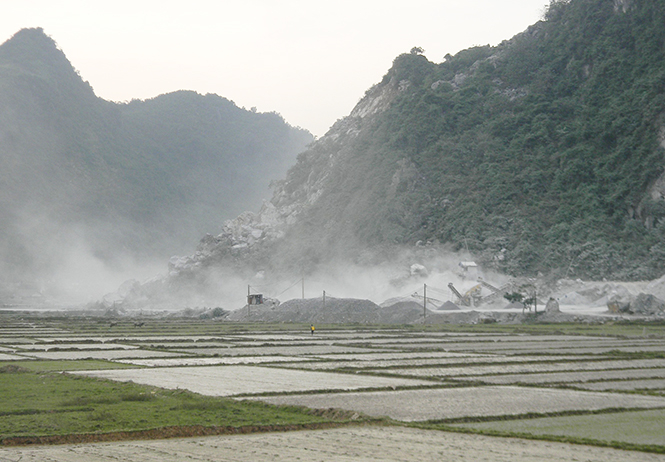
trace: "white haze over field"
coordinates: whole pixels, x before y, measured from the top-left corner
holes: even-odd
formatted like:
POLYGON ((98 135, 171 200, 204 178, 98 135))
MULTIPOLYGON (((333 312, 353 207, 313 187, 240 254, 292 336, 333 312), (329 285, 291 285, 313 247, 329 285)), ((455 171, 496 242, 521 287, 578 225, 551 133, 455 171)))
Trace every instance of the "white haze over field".
POLYGON ((41 289, 47 298, 51 297, 56 302, 64 302, 68 304, 84 304, 93 300, 99 299, 102 295, 116 291, 118 287, 130 277, 141 280, 145 280, 159 273, 164 273, 164 265, 157 262, 149 263, 133 261, 125 255, 122 259, 111 264, 96 255, 84 241, 73 243, 63 253, 63 259, 59 263, 58 270, 49 277, 43 280, 41 289))
POLYGON ((187 2, 171 0, 1 0, 0 42, 4 42, 21 28, 40 27, 57 42, 74 66, 102 98, 114 101, 149 98, 181 89, 218 94, 235 101, 238 106, 257 109, 262 112, 278 111, 291 125, 303 127, 319 137, 338 119, 349 113, 366 90, 381 79, 396 56, 418 45, 432 62, 442 62, 444 56, 475 45, 497 44, 524 30, 542 17, 549 0, 415 0, 407 2, 384 0, 243 0, 191 0, 187 2))
POLYGON ((99 255, 90 244, 101 231, 91 224, 66 225, 58 224, 54 218, 37 209, 30 209, 17 217, 13 227, 21 231, 23 241, 19 244, 26 249, 25 258, 31 261, 39 270, 26 279, 25 274, 17 275, 11 265, 2 261, 0 265, 0 290, 3 281, 30 280, 35 281, 23 290, 29 292, 32 297, 39 294, 37 301, 54 305, 73 305, 84 304, 100 298, 107 293, 113 292, 125 281, 129 278, 144 280, 166 271, 166 262, 139 260, 132 257, 130 253, 118 250, 109 255, 99 255))
POLYGON ((501 286, 509 281, 510 277, 486 271, 464 275, 459 262, 473 260, 468 254, 458 253, 432 248, 428 249, 404 247, 400 250, 393 248, 394 258, 387 262, 368 265, 345 262, 331 262, 304 276, 284 271, 270 273, 260 271, 252 278, 243 278, 231 273, 226 269, 211 270, 206 273, 205 289, 185 290, 182 296, 171 296, 159 303, 145 309, 159 309, 208 308, 221 307, 227 310, 237 310, 246 305, 248 291, 262 294, 265 298, 283 302, 293 299, 308 298, 322 298, 325 290, 326 298, 347 298, 366 299, 378 304, 397 298, 422 303, 423 288, 427 284, 428 309, 435 309, 447 301, 458 301, 447 285, 452 282, 462 294, 479 283, 477 277, 481 276, 492 285, 501 286), (415 292, 418 296, 412 297, 415 292))

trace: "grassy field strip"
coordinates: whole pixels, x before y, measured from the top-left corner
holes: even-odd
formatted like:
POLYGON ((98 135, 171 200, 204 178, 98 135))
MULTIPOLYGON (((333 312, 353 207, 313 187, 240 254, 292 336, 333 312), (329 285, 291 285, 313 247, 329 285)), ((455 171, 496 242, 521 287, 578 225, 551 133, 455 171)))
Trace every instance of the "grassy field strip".
MULTIPOLYGON (((423 368, 401 369, 390 371, 398 374, 422 377, 445 377, 494 375, 503 373, 510 374, 517 374, 571 371, 584 371, 641 368, 652 368, 665 367, 665 359, 646 359, 644 360, 625 360, 587 361, 576 361, 561 363, 542 363, 512 364, 477 366, 436 368, 423 368)), ((367 372, 385 372, 385 369, 373 370, 368 369, 367 372)))
POLYGON ((104 359, 108 360, 126 358, 147 358, 184 356, 185 353, 166 352, 158 351, 153 351, 137 349, 131 350, 112 350, 68 351, 40 352, 23 352, 25 356, 42 359, 63 360, 90 359, 104 359))
POLYGON ((300 334, 255 334, 239 335, 227 337, 230 341, 259 342, 287 342, 300 341, 304 339, 312 339, 329 341, 337 339, 337 336, 324 334, 318 331, 313 338, 310 331, 304 331, 300 334))
MULTIPOLYGON (((315 337, 303 338, 296 341, 289 342, 285 341, 271 341, 273 342, 265 341, 260 342, 254 341, 244 341, 238 340, 231 343, 233 347, 255 348, 258 347, 264 348, 265 347, 279 348, 300 347, 316 346, 321 348, 335 345, 338 343, 329 339, 318 339, 315 337)), ((356 344, 348 346, 348 348, 365 348, 364 344, 356 344)))
POLYGON ((25 344, 29 344, 38 342, 34 339, 25 337, 7 337, 5 338, 0 338, 0 344, 18 344, 16 343, 25 344))
MULTIPOLYGON (((538 362, 542 364, 544 360, 542 357, 520 356, 509 357, 503 356, 493 357, 485 356, 483 357, 434 358, 410 359, 389 359, 369 361, 331 361, 302 363, 279 365, 285 367, 302 368, 312 370, 328 370, 344 368, 365 370, 380 368, 382 370, 399 367, 444 366, 465 364, 486 363, 505 363, 538 362)), ((546 361, 564 360, 568 361, 583 360, 587 358, 580 356, 578 357, 547 357, 546 361)))
POLYGON ((130 381, 137 383, 171 389, 184 389, 210 396, 230 396, 242 394, 271 393, 320 390, 348 390, 366 388, 397 387, 408 386, 431 385, 432 382, 409 379, 400 379, 320 372, 302 371, 254 366, 231 366, 225 366, 136 369, 72 372, 76 374, 125 382, 130 381))
POLYGON ((394 338, 398 339, 409 338, 420 338, 424 337, 431 338, 437 338, 442 336, 462 338, 471 336, 482 335, 486 334, 477 334, 465 332, 428 332, 395 330, 367 331, 369 332, 357 331, 344 331, 317 329, 317 335, 322 335, 329 338, 344 340, 350 340, 381 339, 394 338))
POLYGON ((24 327, 20 328, 0 328, 0 339, 5 336, 37 336, 45 334, 57 334, 62 335, 65 331, 61 329, 50 328, 36 327, 29 327, 27 328, 24 327))
MULTIPOLYGON (((600 355, 609 353, 613 351, 627 353, 656 352, 665 352, 665 344, 661 345, 624 346, 618 345, 613 346, 611 344, 605 347, 576 347, 571 349, 563 348, 554 351, 559 354, 564 354, 569 351, 572 354, 577 354, 600 355)), ((530 354, 548 354, 554 352, 550 349, 536 349, 530 350, 525 348, 523 349, 512 349, 501 350, 499 349, 493 350, 497 353, 509 355, 530 354)))
MULTIPOLYGON (((465 337, 461 339, 458 337, 442 337, 438 338, 428 337, 411 337, 409 338, 385 338, 363 339, 333 339, 336 344, 345 344, 352 345, 356 344, 369 345, 395 345, 410 344, 414 345, 427 344, 432 344, 461 343, 490 342, 494 343, 500 341, 498 337, 489 337, 471 338, 465 337)), ((514 338, 515 341, 520 341, 521 339, 514 338)))
POLYGON ((44 361, 34 359, 20 358, 24 360, 19 363, 13 362, 0 362, 0 373, 8 366, 19 367, 27 371, 42 372, 57 372, 77 370, 91 370, 106 369, 133 368, 138 366, 101 360, 48 360, 44 361))
POLYGON ((431 352, 393 352, 382 350, 377 353, 372 353, 371 350, 366 350, 368 353, 358 354, 337 354, 315 355, 309 355, 313 358, 317 358, 329 360, 337 360, 366 361, 398 359, 410 359, 433 358, 454 358, 479 357, 487 358, 497 356, 492 354, 456 353, 458 352, 443 352, 437 351, 431 352))
POLYGON ((74 350, 128 350, 137 349, 137 346, 111 343, 60 343, 56 344, 21 344, 11 345, 11 347, 21 350, 30 351, 41 351, 74 350))
POLYGON ((461 339, 468 337, 503 336, 512 335, 507 333, 493 333, 454 332, 424 331, 406 331, 402 329, 382 329, 379 331, 359 331, 349 330, 345 331, 341 330, 333 330, 317 329, 317 335, 319 334, 334 338, 357 339, 370 338, 417 338, 426 337, 430 338, 449 337, 455 337, 461 339))
MULTIPOLYGON (((532 342, 564 342, 572 340, 570 336, 558 335, 537 335, 537 336, 525 334, 519 335, 480 335, 463 337, 455 336, 440 336, 436 337, 423 335, 422 337, 373 339, 370 343, 423 343, 435 341, 436 342, 460 344, 477 343, 481 344, 486 343, 491 344, 495 343, 532 342)), ((580 342, 590 341, 595 342, 602 340, 597 337, 583 336, 575 336, 573 341, 580 342)))
POLYGON ((288 395, 254 398, 273 404, 303 405, 315 409, 337 408, 358 411, 370 416, 387 416, 396 420, 409 422, 447 419, 451 418, 512 415, 615 408, 653 408, 665 406, 665 398, 638 395, 611 393, 589 392, 572 390, 490 386, 485 387, 427 389, 415 390, 402 390, 386 392, 367 392, 333 393, 305 395, 288 395))
POLYGON ((650 390, 665 390, 665 379, 646 379, 642 380, 631 380, 609 381, 575 384, 574 387, 577 388, 597 391, 614 390, 626 390, 630 391, 647 389, 650 390))
MULTIPOLYGON (((135 438, 203 435, 201 428, 223 428, 262 425, 269 431, 271 425, 297 425, 349 420, 350 415, 338 412, 310 412, 301 408, 287 407, 277 408, 258 403, 252 406, 229 399, 202 396, 182 390, 167 390, 135 384, 93 379, 72 374, 26 372, 9 367, 1 370, 0 391, 0 447, 16 437, 28 438, 28 442, 43 444, 63 442, 57 437, 72 435, 72 441, 94 441, 105 434, 113 439, 129 437, 121 432, 148 431, 147 435, 135 434, 135 438), (40 436, 48 437, 46 441, 35 440, 40 436), (121 433, 113 436, 113 432, 121 433)), ((16 440, 15 444, 26 444, 16 440)))
POLYGON ((187 349, 185 350, 200 348, 228 348, 236 346, 236 344, 229 342, 210 342, 206 341, 196 342, 163 342, 156 341, 152 342, 134 342, 134 345, 147 348, 174 349, 187 349))
POLYGON ((510 354, 536 352, 555 352, 559 354, 568 350, 573 354, 582 348, 592 348, 605 349, 602 351, 618 350, 624 347, 637 348, 639 352, 644 348, 654 348, 658 350, 665 350, 665 342, 654 340, 622 340, 614 339, 579 341, 575 340, 563 341, 539 342, 536 337, 530 342, 525 341, 519 342, 489 342, 439 343, 405 344, 399 346, 404 349, 413 348, 444 349, 448 351, 495 352, 510 354))
POLYGON ((477 381, 496 385, 521 383, 530 384, 567 383, 606 380, 626 379, 633 378, 665 378, 665 369, 655 369, 629 369, 597 371, 569 372, 539 373, 541 374, 511 374, 494 376, 490 375, 480 376, 461 376, 455 377, 455 380, 460 380, 477 381))
POLYGON ((553 417, 460 424, 450 425, 456 427, 489 430, 513 434, 546 435, 552 435, 591 439, 605 442, 618 441, 642 445, 665 445, 665 410, 656 410, 634 411, 601 414, 553 417))
POLYGON ((152 337, 138 336, 125 336, 111 335, 105 336, 103 335, 91 336, 87 336, 47 337, 34 338, 41 343, 127 343, 131 344, 138 343, 163 342, 174 342, 191 343, 209 341, 224 342, 230 340, 219 336, 156 336, 152 337))
MULTIPOLYGON (((321 355, 337 353, 344 353, 375 352, 381 350, 375 350, 367 348, 347 347, 332 345, 306 345, 304 346, 291 346, 277 347, 267 346, 245 347, 221 348, 214 349, 212 348, 203 348, 197 349, 196 353, 202 355, 237 356, 283 355, 286 356, 311 355, 321 355)), ((169 350, 173 352, 182 352, 191 353, 191 350, 177 349, 178 348, 169 350)))
POLYGON ((309 358, 303 357, 275 356, 256 356, 252 357, 202 357, 180 358, 156 359, 138 359, 116 360, 114 362, 150 367, 196 366, 215 365, 257 364, 262 363, 294 362, 303 361, 309 361, 309 358))

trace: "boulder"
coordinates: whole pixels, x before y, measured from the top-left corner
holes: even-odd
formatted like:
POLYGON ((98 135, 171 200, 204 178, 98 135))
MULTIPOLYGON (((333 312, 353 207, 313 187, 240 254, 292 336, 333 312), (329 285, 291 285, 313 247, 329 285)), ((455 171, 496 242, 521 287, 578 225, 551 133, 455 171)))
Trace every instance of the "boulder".
POLYGON ((621 313, 628 313, 632 312, 632 303, 634 299, 634 296, 622 286, 618 286, 613 290, 609 291, 606 297, 606 304, 610 313, 620 314, 621 313))
POLYGON ((549 314, 556 313, 560 313, 560 309, 559 304, 557 300, 551 297, 550 297, 545 307, 545 312, 549 314))
POLYGON ((665 302, 651 294, 640 293, 630 305, 630 310, 633 314, 644 315, 650 315, 659 314, 665 311, 665 302))

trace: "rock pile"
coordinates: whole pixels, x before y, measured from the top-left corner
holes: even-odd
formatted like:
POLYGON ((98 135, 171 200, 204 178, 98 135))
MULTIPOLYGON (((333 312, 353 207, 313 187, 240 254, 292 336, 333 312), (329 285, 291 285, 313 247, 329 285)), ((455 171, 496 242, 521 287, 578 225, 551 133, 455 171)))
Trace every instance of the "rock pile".
POLYGON ((232 312, 227 319, 231 321, 280 322, 293 322, 319 324, 335 323, 386 324, 407 324, 422 321, 423 313, 422 307, 410 302, 398 303, 383 308, 369 300, 326 298, 325 305, 322 298, 314 299, 296 299, 287 301, 276 307, 253 306, 232 312))

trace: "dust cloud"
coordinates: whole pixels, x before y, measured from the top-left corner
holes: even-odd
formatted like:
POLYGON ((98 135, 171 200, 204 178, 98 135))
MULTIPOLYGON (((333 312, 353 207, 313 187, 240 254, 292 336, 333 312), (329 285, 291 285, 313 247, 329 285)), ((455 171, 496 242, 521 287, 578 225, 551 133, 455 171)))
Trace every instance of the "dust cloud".
POLYGON ((469 274, 458 263, 472 260, 470 256, 435 247, 427 248, 412 248, 396 247, 391 251, 392 259, 365 264, 337 259, 324 264, 320 264, 306 273, 277 268, 263 269, 249 269, 249 264, 241 270, 220 264, 206 267, 197 266, 185 271, 172 271, 168 276, 156 278, 142 285, 135 285, 123 302, 126 309, 159 310, 181 310, 187 308, 201 309, 219 307, 231 311, 243 308, 247 304, 247 294, 262 294, 267 303, 280 303, 291 299, 308 298, 327 298, 344 298, 367 299, 379 304, 391 299, 421 301, 427 284, 428 308, 435 309, 447 301, 457 300, 448 287, 451 281, 462 293, 477 285, 479 275, 493 285, 503 285, 509 277, 488 272, 469 274))

